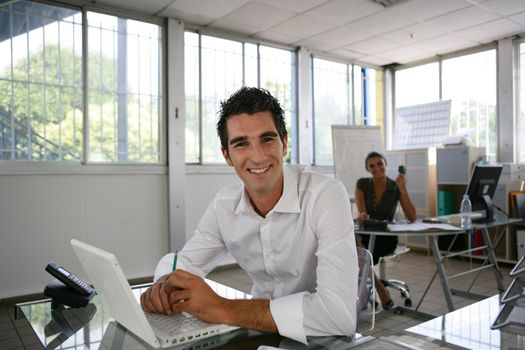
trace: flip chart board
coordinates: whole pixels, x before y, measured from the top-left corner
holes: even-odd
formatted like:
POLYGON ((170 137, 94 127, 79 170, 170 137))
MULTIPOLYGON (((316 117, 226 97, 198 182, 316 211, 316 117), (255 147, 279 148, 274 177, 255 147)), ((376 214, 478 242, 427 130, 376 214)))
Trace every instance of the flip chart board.
POLYGON ((365 169, 365 159, 367 154, 372 151, 383 152, 384 149, 380 126, 359 126, 337 125, 332 125, 332 134, 335 177, 343 183, 347 190, 350 197, 354 196, 356 182, 359 178, 370 176, 365 169))

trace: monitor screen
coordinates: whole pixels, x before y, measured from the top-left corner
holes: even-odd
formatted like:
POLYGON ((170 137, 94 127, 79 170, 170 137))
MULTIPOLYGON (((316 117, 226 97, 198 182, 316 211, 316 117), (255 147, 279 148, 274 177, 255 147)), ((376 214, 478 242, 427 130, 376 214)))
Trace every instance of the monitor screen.
POLYGON ((476 165, 473 172, 467 191, 474 211, 479 210, 485 210, 485 221, 493 221, 493 206, 492 201, 499 179, 502 169, 502 165, 476 165))

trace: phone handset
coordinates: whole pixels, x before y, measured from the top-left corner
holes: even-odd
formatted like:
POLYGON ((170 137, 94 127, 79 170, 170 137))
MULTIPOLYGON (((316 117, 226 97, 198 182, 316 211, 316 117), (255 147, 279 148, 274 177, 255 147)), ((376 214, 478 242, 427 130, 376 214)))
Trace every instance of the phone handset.
POLYGON ((87 296, 91 295, 94 291, 92 287, 85 282, 80 279, 75 275, 53 261, 48 263, 45 269, 49 273, 63 283, 81 294, 87 296))

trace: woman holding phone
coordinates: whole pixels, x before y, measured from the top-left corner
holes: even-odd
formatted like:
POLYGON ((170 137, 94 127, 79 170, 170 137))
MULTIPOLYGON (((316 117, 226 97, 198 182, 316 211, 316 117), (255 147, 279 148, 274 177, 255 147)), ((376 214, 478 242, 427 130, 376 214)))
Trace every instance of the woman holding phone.
MULTIPOLYGON (((415 221, 416 217, 416 210, 408 194, 404 169, 400 169, 400 174, 393 180, 386 176, 386 170, 387 162, 383 155, 377 152, 370 152, 365 159, 365 169, 373 176, 359 179, 356 184, 355 195, 355 199, 358 212, 357 221, 361 222, 367 219, 387 220, 392 221, 396 211, 398 201, 399 202, 408 221, 415 221)), ((373 254, 374 266, 378 263, 380 257, 393 253, 397 246, 398 240, 397 236, 387 236, 377 235, 374 248, 373 254)), ((377 290, 382 303, 383 308, 387 310, 393 308, 393 303, 390 294, 381 282, 379 278, 375 276, 377 290)), ((357 243, 362 246, 367 247, 369 242, 370 235, 356 235, 357 243)))

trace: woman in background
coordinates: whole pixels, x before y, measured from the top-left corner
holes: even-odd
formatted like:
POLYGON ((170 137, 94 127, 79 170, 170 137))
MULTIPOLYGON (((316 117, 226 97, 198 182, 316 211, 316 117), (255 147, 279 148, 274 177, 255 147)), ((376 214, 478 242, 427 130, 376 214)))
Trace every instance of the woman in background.
MULTIPOLYGON (((365 169, 373 176, 359 179, 356 184, 355 198, 358 214, 357 220, 361 222, 367 219, 387 220, 392 221, 396 211, 398 201, 399 202, 408 221, 415 221, 416 217, 416 210, 407 192, 405 174, 399 174, 394 181, 386 176, 386 170, 387 162, 383 155, 377 152, 370 152, 365 159, 365 169)), ((397 246, 398 240, 397 236, 387 236, 377 235, 374 247, 373 255, 374 265, 378 263, 380 257, 393 253, 397 246)), ((380 281, 376 274, 375 279, 375 283, 382 305, 385 310, 391 309, 394 305, 389 292, 380 281)), ((358 245, 367 247, 369 242, 370 235, 356 235, 358 245)))

